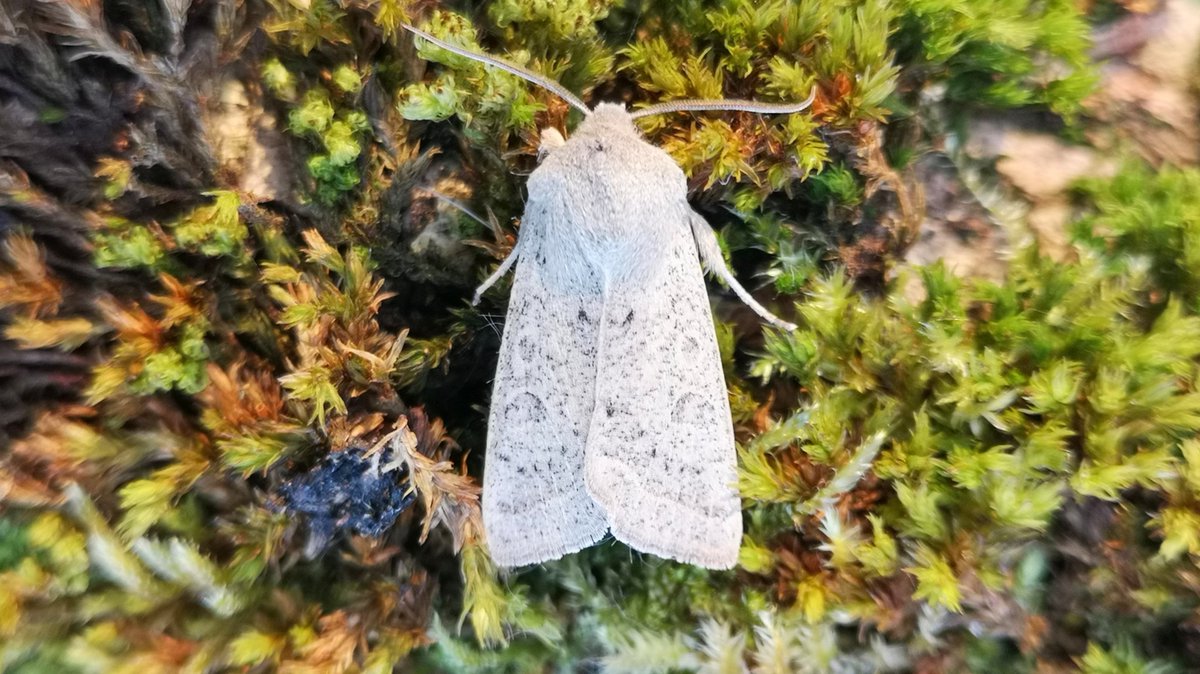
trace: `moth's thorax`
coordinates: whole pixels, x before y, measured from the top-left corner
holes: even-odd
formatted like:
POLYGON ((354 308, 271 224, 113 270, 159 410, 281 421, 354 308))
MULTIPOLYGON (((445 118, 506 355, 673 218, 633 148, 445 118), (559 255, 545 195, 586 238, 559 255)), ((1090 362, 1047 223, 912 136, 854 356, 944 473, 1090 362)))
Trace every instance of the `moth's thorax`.
POLYGON ((594 266, 623 273, 621 265, 635 264, 640 251, 653 251, 685 221, 686 182, 682 172, 669 155, 645 140, 622 105, 600 103, 563 145, 552 151, 530 177, 527 215, 539 223, 540 237, 548 253, 583 259, 594 266))

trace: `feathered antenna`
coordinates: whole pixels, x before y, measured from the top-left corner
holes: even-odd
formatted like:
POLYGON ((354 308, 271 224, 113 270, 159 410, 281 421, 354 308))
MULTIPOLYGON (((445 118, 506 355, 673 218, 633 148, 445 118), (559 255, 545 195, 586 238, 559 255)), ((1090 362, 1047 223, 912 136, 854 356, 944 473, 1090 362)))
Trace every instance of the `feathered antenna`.
POLYGON ((591 114, 591 110, 577 97, 559 83, 520 66, 496 57, 474 52, 459 46, 448 43, 410 25, 402 24, 405 29, 446 50, 461 56, 499 68, 541 87, 555 94, 580 111, 586 116, 591 114))

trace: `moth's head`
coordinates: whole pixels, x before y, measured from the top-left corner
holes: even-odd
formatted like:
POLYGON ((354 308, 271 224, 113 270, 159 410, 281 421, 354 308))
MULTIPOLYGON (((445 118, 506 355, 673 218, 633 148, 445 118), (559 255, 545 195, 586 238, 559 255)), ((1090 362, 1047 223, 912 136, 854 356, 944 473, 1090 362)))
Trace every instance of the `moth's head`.
POLYGON ((786 114, 803 111, 815 100, 816 87, 804 102, 776 104, 734 99, 712 100, 686 100, 665 102, 629 112, 620 104, 600 103, 591 109, 571 92, 560 84, 523 67, 493 56, 477 53, 446 42, 404 23, 404 28, 442 48, 459 55, 499 68, 537 85, 555 94, 584 114, 586 119, 579 131, 589 128, 624 129, 637 133, 632 121, 641 117, 683 111, 736 110, 769 114, 786 114))
POLYGON ((632 126, 633 120, 633 116, 622 103, 599 102, 592 110, 587 119, 597 121, 598 123, 609 124, 621 124, 632 126))
POLYGON ((601 102, 591 109, 590 113, 575 131, 575 135, 582 136, 595 134, 614 135, 638 135, 639 133, 633 122, 633 116, 626 109, 624 105, 616 103, 601 102))

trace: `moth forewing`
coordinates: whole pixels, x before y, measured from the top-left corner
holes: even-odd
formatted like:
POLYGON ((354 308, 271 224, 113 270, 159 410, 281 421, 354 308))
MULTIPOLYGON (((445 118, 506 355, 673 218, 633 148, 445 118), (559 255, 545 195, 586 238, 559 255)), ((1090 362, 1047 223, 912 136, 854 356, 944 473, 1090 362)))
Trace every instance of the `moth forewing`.
POLYGON ((532 197, 521 229, 520 258, 511 294, 498 361, 489 415, 482 509, 486 536, 491 555, 499 565, 509 567, 548 561, 590 545, 605 535, 609 526, 602 511, 585 490, 582 469, 595 379, 598 326, 580 325, 578 315, 598 315, 603 301, 599 281, 578 274, 578 283, 563 284, 554 267, 560 263, 546 254, 544 211, 532 197))
POLYGON ((585 474, 588 491, 605 512, 614 537, 641 551, 710 568, 731 568, 736 562, 742 529, 739 497, 735 490, 736 456, 728 398, 703 274, 687 222, 689 210, 681 175, 660 177, 656 197, 621 207, 632 221, 662 223, 645 253, 657 262, 635 266, 636 272, 612 281, 606 289, 604 318, 600 333, 596 400, 585 456, 585 474))

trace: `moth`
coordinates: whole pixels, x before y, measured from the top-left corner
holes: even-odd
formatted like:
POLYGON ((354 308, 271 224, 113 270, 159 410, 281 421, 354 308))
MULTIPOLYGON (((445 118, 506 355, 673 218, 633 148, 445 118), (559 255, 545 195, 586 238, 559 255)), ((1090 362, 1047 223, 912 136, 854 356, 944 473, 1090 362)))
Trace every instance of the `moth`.
POLYGON ((585 115, 569 141, 553 129, 543 132, 540 165, 529 175, 527 204, 514 250, 475 293, 475 300, 517 264, 495 376, 487 432, 482 509, 487 546, 498 566, 513 567, 553 560, 596 543, 608 533, 634 549, 707 568, 730 569, 737 561, 742 529, 734 434, 702 264, 765 320, 782 329, 795 329, 758 304, 726 268, 714 231, 688 204, 685 175, 666 152, 646 142, 633 122, 636 118, 679 111, 738 110, 765 113, 798 113, 812 103, 772 104, 735 100, 669 102, 630 112, 621 104, 600 103, 592 109, 559 84, 509 62, 452 45, 408 25, 406 29, 448 51, 501 68, 549 90, 585 115))

